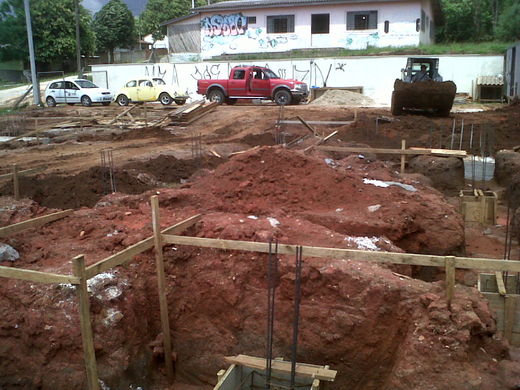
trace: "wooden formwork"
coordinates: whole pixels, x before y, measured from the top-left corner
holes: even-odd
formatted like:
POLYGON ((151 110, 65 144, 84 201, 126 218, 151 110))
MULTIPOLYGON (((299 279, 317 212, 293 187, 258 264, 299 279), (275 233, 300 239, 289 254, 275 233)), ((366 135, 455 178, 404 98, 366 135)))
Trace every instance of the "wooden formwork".
POLYGON ((462 190, 459 195, 459 209, 464 218, 465 222, 470 222, 491 225, 496 224, 497 216, 497 196, 495 192, 489 191, 484 191, 477 189, 472 190, 462 190))
POLYGON ((516 293, 518 284, 517 275, 506 275, 505 280, 501 272, 497 272, 493 274, 483 273, 479 274, 478 289, 488 301, 491 308, 494 312, 496 316, 497 326, 497 331, 514 346, 520 346, 520 306, 519 302, 520 296, 516 293))

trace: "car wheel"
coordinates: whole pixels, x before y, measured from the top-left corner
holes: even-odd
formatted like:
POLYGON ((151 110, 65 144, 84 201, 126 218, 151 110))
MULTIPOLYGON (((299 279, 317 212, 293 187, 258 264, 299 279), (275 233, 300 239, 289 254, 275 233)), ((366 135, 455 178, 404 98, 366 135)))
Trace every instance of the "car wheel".
POLYGON ((227 98, 225 101, 227 105, 233 105, 237 103, 238 99, 234 98, 227 98))
POLYGON ((46 103, 48 107, 54 107, 56 106, 56 102, 54 98, 52 96, 48 96, 46 99, 46 103))
POLYGON ((163 92, 164 93, 161 93, 159 97, 159 101, 164 105, 170 105, 173 101, 172 97, 167 93, 163 92))
POLYGON ((81 98, 81 104, 84 106, 88 107, 92 105, 92 102, 89 96, 85 95, 84 94, 81 98))
POLYGON ((76 104, 74 103, 66 103, 70 106, 74 106, 76 104))
POLYGON ((210 102, 215 102, 219 104, 221 104, 224 102, 225 98, 224 93, 219 89, 212 89, 209 93, 207 97, 210 102))
POLYGON ((122 94, 118 96, 116 100, 119 105, 122 106, 127 106, 129 104, 129 100, 127 96, 123 94, 122 94))
POLYGON ((186 100, 182 99, 176 99, 174 100, 177 105, 184 105, 186 102, 186 100))
POLYGON ((286 105, 290 104, 291 100, 291 96, 290 92, 284 89, 281 89, 276 92, 274 96, 274 100, 277 105, 286 105))
POLYGON ((108 106, 112 103, 109 101, 107 102, 102 102, 102 105, 104 106, 108 106))

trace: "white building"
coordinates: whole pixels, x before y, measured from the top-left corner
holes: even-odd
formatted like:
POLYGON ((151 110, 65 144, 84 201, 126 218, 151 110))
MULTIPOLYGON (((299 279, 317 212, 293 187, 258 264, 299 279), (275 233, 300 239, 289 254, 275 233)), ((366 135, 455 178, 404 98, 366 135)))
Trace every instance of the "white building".
POLYGON ((439 22, 441 15, 439 0, 233 0, 207 5, 193 9, 192 14, 164 22, 167 27, 170 53, 200 53, 201 58, 210 58, 217 55, 265 52, 281 52, 296 49, 331 48, 364 49, 368 47, 409 46, 432 43, 434 39, 435 23, 439 22))

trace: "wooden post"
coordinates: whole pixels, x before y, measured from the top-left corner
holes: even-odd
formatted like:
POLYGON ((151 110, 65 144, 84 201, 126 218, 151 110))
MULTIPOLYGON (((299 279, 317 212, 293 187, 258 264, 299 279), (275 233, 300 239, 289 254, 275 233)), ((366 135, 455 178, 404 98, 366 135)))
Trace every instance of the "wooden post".
POLYGON ((166 371, 167 377, 172 383, 173 379, 173 374, 172 351, 167 301, 163 254, 163 241, 160 228, 159 204, 157 195, 151 197, 152 215, 152 221, 154 236, 154 240, 156 263, 158 282, 158 286, 160 309, 163 338, 166 371))
POLYGON ((448 303, 449 308, 454 295, 455 279, 455 256, 447 256, 445 259, 446 286, 446 296, 448 303))
POLYGON ((13 193, 15 200, 19 200, 20 198, 20 191, 19 184, 18 169, 17 164, 13 164, 12 170, 13 182, 13 193))
POLYGON ((84 358, 85 362, 87 377, 87 390, 100 390, 93 339, 93 335, 90 316, 89 297, 87 287, 87 280, 85 272, 85 264, 84 255, 80 255, 72 259, 73 265, 73 274, 80 279, 80 284, 76 286, 79 303, 79 309, 84 358))
MULTIPOLYGON (((406 157, 403 153, 401 156, 400 174, 401 173, 402 175, 405 171, 405 167, 406 157)), ((406 149, 406 141, 404 138, 401 142, 401 149, 404 150, 406 149)))
POLYGON ((511 344, 512 340, 512 337, 515 320, 516 297, 511 295, 506 295, 504 305, 504 336, 511 344))

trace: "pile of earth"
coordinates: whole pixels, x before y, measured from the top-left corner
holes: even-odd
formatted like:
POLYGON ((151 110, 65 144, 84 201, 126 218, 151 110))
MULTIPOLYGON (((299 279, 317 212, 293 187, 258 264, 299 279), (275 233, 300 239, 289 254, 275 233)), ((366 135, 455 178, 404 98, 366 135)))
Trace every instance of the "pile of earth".
POLYGON ((354 107, 363 107, 372 106, 376 103, 370 98, 359 93, 354 92, 346 90, 331 89, 324 92, 321 96, 309 103, 311 105, 333 106, 334 105, 346 105, 354 107))
MULTIPOLYGON (((457 285, 451 309, 446 305, 443 282, 429 283, 403 276, 409 269, 398 270, 367 262, 304 256, 298 361, 329 365, 340 373, 330 388, 395 389, 487 389, 512 388, 520 384, 520 365, 509 360, 509 349, 495 338, 495 320, 483 298, 474 289, 457 285)), ((203 217, 187 234, 200 237, 265 241, 273 237, 284 243, 394 251, 411 248, 428 252, 438 250, 448 252, 463 243, 462 222, 440 193, 408 179, 404 180, 380 162, 368 162, 355 156, 338 161, 309 156, 279 148, 264 148, 239 155, 181 189, 160 189, 161 227, 166 227, 201 211, 203 217), (377 186, 392 181, 388 188, 377 186)), ((177 380, 201 387, 215 383, 218 370, 227 367, 222 357, 242 353, 263 357, 265 349, 266 307, 266 254, 177 246, 167 246, 164 250, 168 301, 177 380)), ((69 285, 44 285, 7 279, 0 287, 0 388, 83 389, 85 381, 77 303, 74 291, 69 285)), ((89 281, 92 320, 100 378, 110 388, 166 389, 162 371, 163 357, 154 253, 149 251, 137 256, 131 263, 99 275, 89 281)), ((22 256, 11 266, 70 274, 70 259, 83 252, 89 265, 151 235, 149 196, 153 193, 137 195, 111 194, 91 209, 82 208, 63 220, 7 238, 7 243, 16 248, 22 256)), ((293 318, 294 258, 280 255, 276 307, 274 355, 290 357, 293 318)), ((26 205, 24 219, 41 212, 32 205, 26 205)), ((14 210, 12 220, 20 219, 14 210)))

